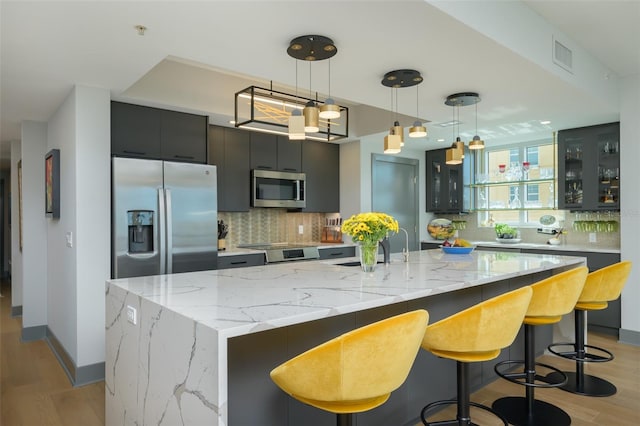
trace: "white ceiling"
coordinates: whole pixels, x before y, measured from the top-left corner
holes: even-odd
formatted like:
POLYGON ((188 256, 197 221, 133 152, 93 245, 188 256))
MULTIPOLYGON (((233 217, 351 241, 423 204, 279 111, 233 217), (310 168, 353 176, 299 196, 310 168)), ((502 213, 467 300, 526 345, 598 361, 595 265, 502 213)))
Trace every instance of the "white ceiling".
MULTIPOLYGON (((340 102, 348 103, 353 109, 351 135, 358 136, 380 132, 391 125, 391 117, 366 124, 362 116, 391 108, 391 90, 379 84, 385 72, 409 67, 420 71, 426 80, 419 87, 419 116, 429 122, 429 137, 411 145, 420 150, 449 144, 455 130, 437 125, 452 119, 453 109, 442 103, 448 94, 465 91, 478 92, 483 100, 478 106, 478 132, 490 145, 550 135, 553 130, 618 120, 618 105, 577 83, 564 71, 550 70, 521 55, 517 46, 536 43, 533 33, 530 40, 518 33, 484 36, 482 27, 496 29, 489 19, 509 22, 509 13, 536 12, 569 41, 570 47, 584 50, 609 70, 600 78, 612 80, 640 73, 640 41, 635 28, 640 19, 640 0, 618 1, 611 0, 442 2, 417 0, 403 1, 322 1, 308 0, 288 1, 110 2, 6 1, 1 1, 1 140, 5 159, 8 142, 20 138, 20 123, 24 120, 47 121, 75 84, 109 88, 114 99, 208 114, 212 123, 224 124, 232 116, 234 92, 252 84, 269 85, 293 91, 296 80, 296 61, 285 53, 291 39, 302 34, 321 34, 333 38, 339 52, 331 61, 331 95, 340 102), (489 13, 466 26, 464 17, 451 10, 481 3, 489 13), (138 23, 149 27, 144 36, 139 36, 134 28, 138 23), (551 120, 551 125, 539 125, 540 120, 551 120)), ((312 79, 309 83, 309 62, 298 62, 298 85, 301 92, 310 88, 324 96, 328 88, 328 60, 311 64, 312 79)), ((416 113, 416 89, 398 89, 397 111, 408 127, 416 113)), ((475 132, 474 107, 460 108, 460 135, 469 140, 475 132)))

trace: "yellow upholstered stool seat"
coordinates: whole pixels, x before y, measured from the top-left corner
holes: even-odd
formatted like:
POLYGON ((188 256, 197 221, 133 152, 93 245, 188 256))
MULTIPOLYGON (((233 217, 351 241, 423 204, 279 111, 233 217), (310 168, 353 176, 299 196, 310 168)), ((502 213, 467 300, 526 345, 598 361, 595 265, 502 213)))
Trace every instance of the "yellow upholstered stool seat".
POLYGON ((556 381, 547 379, 536 372, 536 366, 541 366, 556 372, 562 373, 557 369, 548 365, 535 362, 534 326, 553 324, 559 322, 563 316, 572 311, 583 289, 588 272, 587 267, 578 267, 552 276, 531 285, 533 292, 530 304, 523 322, 525 330, 525 359, 504 361, 497 364, 494 369, 498 375, 517 384, 524 385, 526 390, 526 397, 507 397, 496 400, 492 405, 493 409, 505 417, 512 425, 548 425, 561 426, 570 424, 571 420, 567 413, 554 405, 535 399, 534 392, 534 387, 559 387, 567 381, 566 376, 562 376, 556 381), (515 365, 522 365, 514 372, 508 371, 515 365))
POLYGON ((416 357, 428 322, 428 313, 424 310, 416 310, 379 321, 344 334, 309 350, 285 362, 271 371, 271 378, 283 391, 302 402, 326 411, 338 414, 338 425, 351 425, 351 414, 372 409, 382 404, 389 398, 390 394, 404 383, 416 357))
POLYGON ((422 341, 422 348, 439 357, 451 359, 457 361, 457 382, 458 393, 457 400, 438 401, 427 405, 422 410, 421 417, 424 424, 428 426, 427 412, 433 408, 443 405, 457 404, 457 416, 456 420, 441 421, 436 424, 470 424, 470 405, 492 412, 491 408, 469 401, 468 363, 485 361, 496 358, 502 349, 511 345, 517 334, 529 305, 533 291, 528 287, 523 287, 480 303, 428 326, 422 341))
POLYGON ((555 354, 576 361, 576 372, 563 372, 569 380, 560 388, 570 392, 590 396, 610 396, 617 392, 616 386, 606 380, 584 373, 584 362, 607 362, 614 359, 614 355, 606 349, 585 344, 586 312, 592 310, 599 310, 607 308, 609 302, 619 297, 631 271, 632 262, 622 261, 595 271, 588 274, 583 290, 575 306, 575 343, 554 343, 548 347, 549 351, 555 354))

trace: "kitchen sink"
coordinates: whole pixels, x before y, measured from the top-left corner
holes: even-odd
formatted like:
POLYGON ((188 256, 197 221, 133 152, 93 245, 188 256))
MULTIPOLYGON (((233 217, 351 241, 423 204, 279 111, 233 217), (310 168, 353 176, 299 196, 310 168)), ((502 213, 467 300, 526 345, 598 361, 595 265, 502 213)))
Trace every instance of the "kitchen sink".
MULTIPOLYGON (((334 265, 341 266, 360 266, 360 262, 358 261, 350 261, 352 262, 337 263, 334 265)), ((377 264, 381 264, 385 262, 382 261, 378 261, 377 264)))

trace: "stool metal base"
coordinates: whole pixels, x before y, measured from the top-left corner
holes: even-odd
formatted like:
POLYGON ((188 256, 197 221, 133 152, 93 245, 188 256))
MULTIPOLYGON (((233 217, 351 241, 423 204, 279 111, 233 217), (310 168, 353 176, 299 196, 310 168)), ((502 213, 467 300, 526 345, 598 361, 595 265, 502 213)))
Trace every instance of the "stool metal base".
POLYGON ((533 408, 530 415, 528 414, 529 410, 527 398, 521 397, 505 397, 497 400, 492 404, 492 408, 507 420, 511 424, 517 426, 567 426, 571 424, 571 418, 565 411, 554 405, 538 400, 533 400, 533 408))
MULTIPOLYGON (((563 372, 568 378, 567 383, 559 387, 561 389, 576 394, 587 396, 602 397, 613 396, 617 391, 616 385, 604 379, 594 376, 586 374, 580 374, 573 372, 563 372)), ((548 374, 547 379, 553 380, 558 376, 556 372, 548 374)))
MULTIPOLYGON (((421 419, 424 425, 429 426, 481 426, 471 421, 470 416, 461 418, 459 414, 457 419, 443 420, 429 422, 426 420, 427 412, 436 407, 444 405, 454 405, 458 404, 458 400, 444 400, 431 403, 424 407, 421 413, 421 419)), ((490 407, 472 402, 468 402, 468 405, 487 411, 495 416, 503 422, 504 426, 508 426, 508 420, 490 407)))

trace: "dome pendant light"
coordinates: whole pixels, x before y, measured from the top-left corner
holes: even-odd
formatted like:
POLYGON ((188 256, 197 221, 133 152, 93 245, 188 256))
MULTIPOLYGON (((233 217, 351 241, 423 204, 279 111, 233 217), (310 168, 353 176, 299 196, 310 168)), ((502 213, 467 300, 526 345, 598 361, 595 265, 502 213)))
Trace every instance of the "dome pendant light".
POLYGON ((340 118, 340 108, 331 97, 331 63, 330 58, 328 62, 329 82, 328 97, 325 101, 324 105, 320 107, 319 117, 323 119, 335 119, 340 118))
POLYGON ((481 100, 478 96, 475 106, 476 131, 474 136, 472 140, 469 142, 468 146, 470 150, 480 150, 485 148, 484 141, 479 138, 477 127, 477 103, 481 100))
POLYGON ((414 138, 427 137, 427 129, 418 118, 419 114, 419 108, 418 85, 416 85, 416 120, 413 125, 409 130, 409 137, 414 138))

